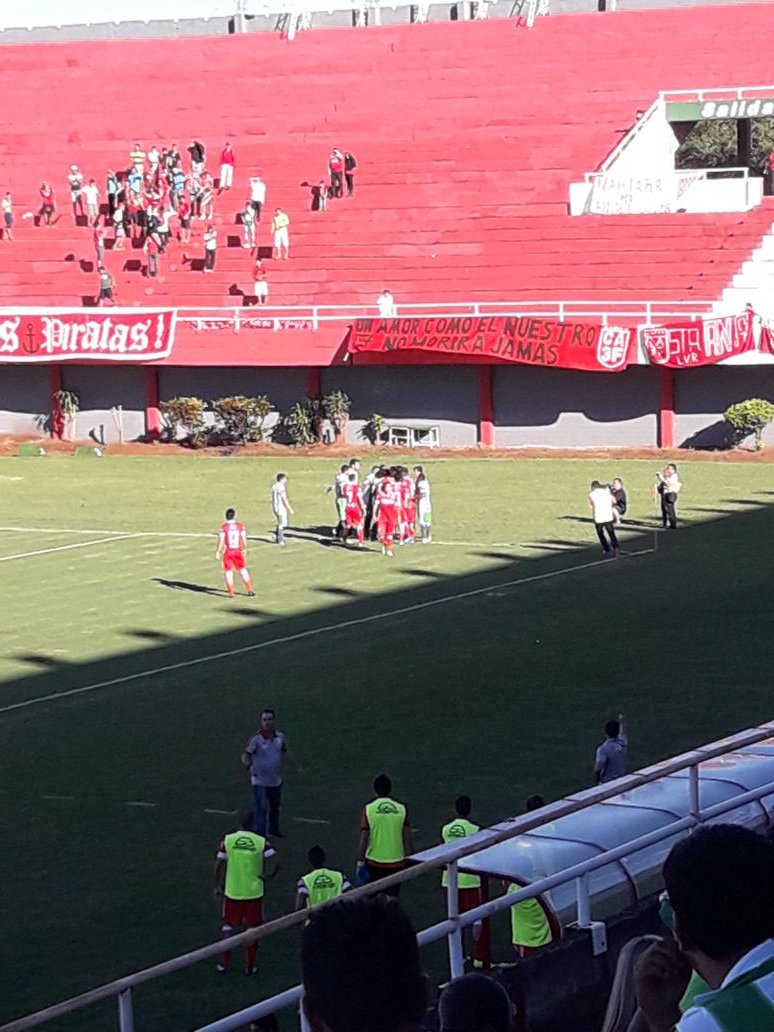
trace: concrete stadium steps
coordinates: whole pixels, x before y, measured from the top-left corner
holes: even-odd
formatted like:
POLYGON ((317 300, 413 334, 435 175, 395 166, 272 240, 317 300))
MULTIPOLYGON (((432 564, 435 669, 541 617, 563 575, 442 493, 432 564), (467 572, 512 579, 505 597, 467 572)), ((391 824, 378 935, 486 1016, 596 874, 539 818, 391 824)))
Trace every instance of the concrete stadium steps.
POLYGON ((596 167, 660 89, 767 81, 774 8, 740 7, 618 13, 614 17, 566 16, 541 19, 529 34, 510 22, 448 24, 303 34, 291 45, 272 36, 5 46, 0 63, 0 85, 14 101, 0 109, 0 190, 12 189, 16 212, 15 241, 0 244, 0 304, 87 303, 97 290, 91 230, 73 225, 65 179, 71 161, 104 189, 104 170, 125 167, 134 141, 187 144, 192 135, 205 141, 214 175, 223 139, 232 138, 237 156, 236 188, 214 202, 220 241, 216 272, 207 277, 183 261, 183 252, 202 262, 201 223, 195 224, 191 245, 172 244, 156 281, 142 275, 143 255, 139 248, 105 254, 123 304, 232 305, 248 302, 252 259, 242 247, 238 219, 252 171, 259 168, 270 189, 257 241, 266 253, 271 213, 278 204, 292 215, 290 262, 267 262, 271 304, 371 304, 384 285, 393 290, 399 304, 476 299, 685 299, 718 297, 772 226, 772 202, 746 215, 568 218, 568 183, 596 167), (325 175, 327 154, 334 144, 357 154, 356 197, 331 204, 325 214, 311 212, 309 186, 325 175), (20 216, 38 206, 37 184, 44 178, 54 183, 61 217, 54 229, 37 228, 20 216))

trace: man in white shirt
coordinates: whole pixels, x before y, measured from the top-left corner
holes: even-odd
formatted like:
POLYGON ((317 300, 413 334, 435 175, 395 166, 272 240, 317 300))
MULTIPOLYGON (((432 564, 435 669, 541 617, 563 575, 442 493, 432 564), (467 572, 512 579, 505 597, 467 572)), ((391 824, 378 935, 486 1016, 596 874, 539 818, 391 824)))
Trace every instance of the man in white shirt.
POLYGON ((678 496, 682 486, 675 465, 669 463, 662 472, 657 474, 657 492, 660 498, 662 524, 663 528, 677 529, 676 505, 678 496))
POLYGON ((278 473, 271 489, 271 501, 276 527, 276 543, 281 546, 285 546, 285 530, 288 524, 288 515, 293 514, 293 510, 288 499, 286 486, 287 476, 283 473, 278 473))
POLYGON ((259 174, 257 174, 249 179, 250 193, 250 202, 255 212, 255 222, 260 221, 261 211, 262 207, 265 202, 267 189, 266 185, 259 174))
POLYGON ((613 507, 615 500, 609 488, 600 484, 597 479, 591 482, 591 489, 588 497, 592 510, 596 532, 602 548, 603 556, 607 558, 620 556, 620 548, 614 527, 614 511, 613 507))
POLYGON ((82 189, 83 196, 86 202, 88 218, 93 224, 98 217, 99 213, 99 189, 94 179, 90 179, 88 184, 84 185, 82 189))
POLYGON ((389 289, 384 289, 377 299, 376 303, 380 318, 394 318, 397 314, 397 309, 395 303, 394 297, 389 289))
POLYGON ((654 1032, 763 1032, 774 1028, 774 846, 767 838, 739 825, 702 826, 672 848, 662 872, 675 920, 675 939, 659 941, 646 951, 635 968, 635 993, 640 1009, 637 1028, 654 1032), (694 970, 714 989, 694 997, 692 1005, 681 1015, 679 1004, 694 970))

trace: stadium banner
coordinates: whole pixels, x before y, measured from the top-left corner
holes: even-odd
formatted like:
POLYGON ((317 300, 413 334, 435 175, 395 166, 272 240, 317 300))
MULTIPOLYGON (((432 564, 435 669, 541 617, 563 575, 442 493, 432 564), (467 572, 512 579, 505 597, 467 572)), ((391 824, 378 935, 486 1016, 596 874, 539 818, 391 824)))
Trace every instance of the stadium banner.
POLYGON ((180 320, 191 324, 195 332, 209 332, 227 330, 235 333, 244 330, 266 330, 277 332, 290 330, 311 331, 317 329, 314 320, 310 318, 258 317, 240 317, 238 321, 232 316, 222 319, 189 317, 183 316, 180 320))
POLYGON ((99 311, 74 309, 49 314, 21 311, 0 314, 0 362, 12 363, 70 361, 103 361, 144 362, 167 358, 172 354, 175 329, 175 312, 171 310, 151 310, 99 311))
POLYGON ((651 363, 671 368, 690 368, 713 364, 736 355, 755 349, 754 316, 748 312, 741 315, 710 318, 687 323, 670 324, 659 327, 646 327, 641 330, 641 340, 651 363))
POLYGON ((643 176, 623 177, 612 175, 598 175, 594 177, 587 207, 587 213, 607 215, 675 213, 683 204, 684 195, 697 183, 706 178, 703 171, 680 171, 657 176, 643 176))
POLYGON ((526 316, 393 318, 389 319, 367 318, 358 320, 352 325, 348 338, 349 353, 370 352, 394 353, 403 350, 432 352, 482 360, 491 359, 528 365, 602 372, 620 372, 634 360, 635 336, 631 328, 578 322, 526 316))

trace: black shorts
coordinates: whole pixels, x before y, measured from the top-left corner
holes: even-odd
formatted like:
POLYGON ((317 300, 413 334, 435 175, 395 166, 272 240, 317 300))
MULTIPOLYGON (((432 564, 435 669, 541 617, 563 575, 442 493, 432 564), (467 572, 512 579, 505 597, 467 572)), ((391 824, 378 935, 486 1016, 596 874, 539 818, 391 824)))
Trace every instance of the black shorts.
POLYGON ((99 300, 113 300, 113 292, 112 288, 100 288, 99 300))

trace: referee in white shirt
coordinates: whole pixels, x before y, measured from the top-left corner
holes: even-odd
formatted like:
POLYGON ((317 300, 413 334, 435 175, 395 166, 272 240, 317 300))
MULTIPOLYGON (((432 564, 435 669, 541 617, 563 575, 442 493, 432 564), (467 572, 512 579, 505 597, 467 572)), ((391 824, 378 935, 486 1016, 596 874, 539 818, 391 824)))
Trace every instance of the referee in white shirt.
POLYGON ((596 532, 602 548, 603 556, 607 558, 620 556, 620 548, 614 526, 614 505, 615 499, 609 487, 601 485, 597 479, 591 482, 591 489, 588 496, 592 511, 596 532))

